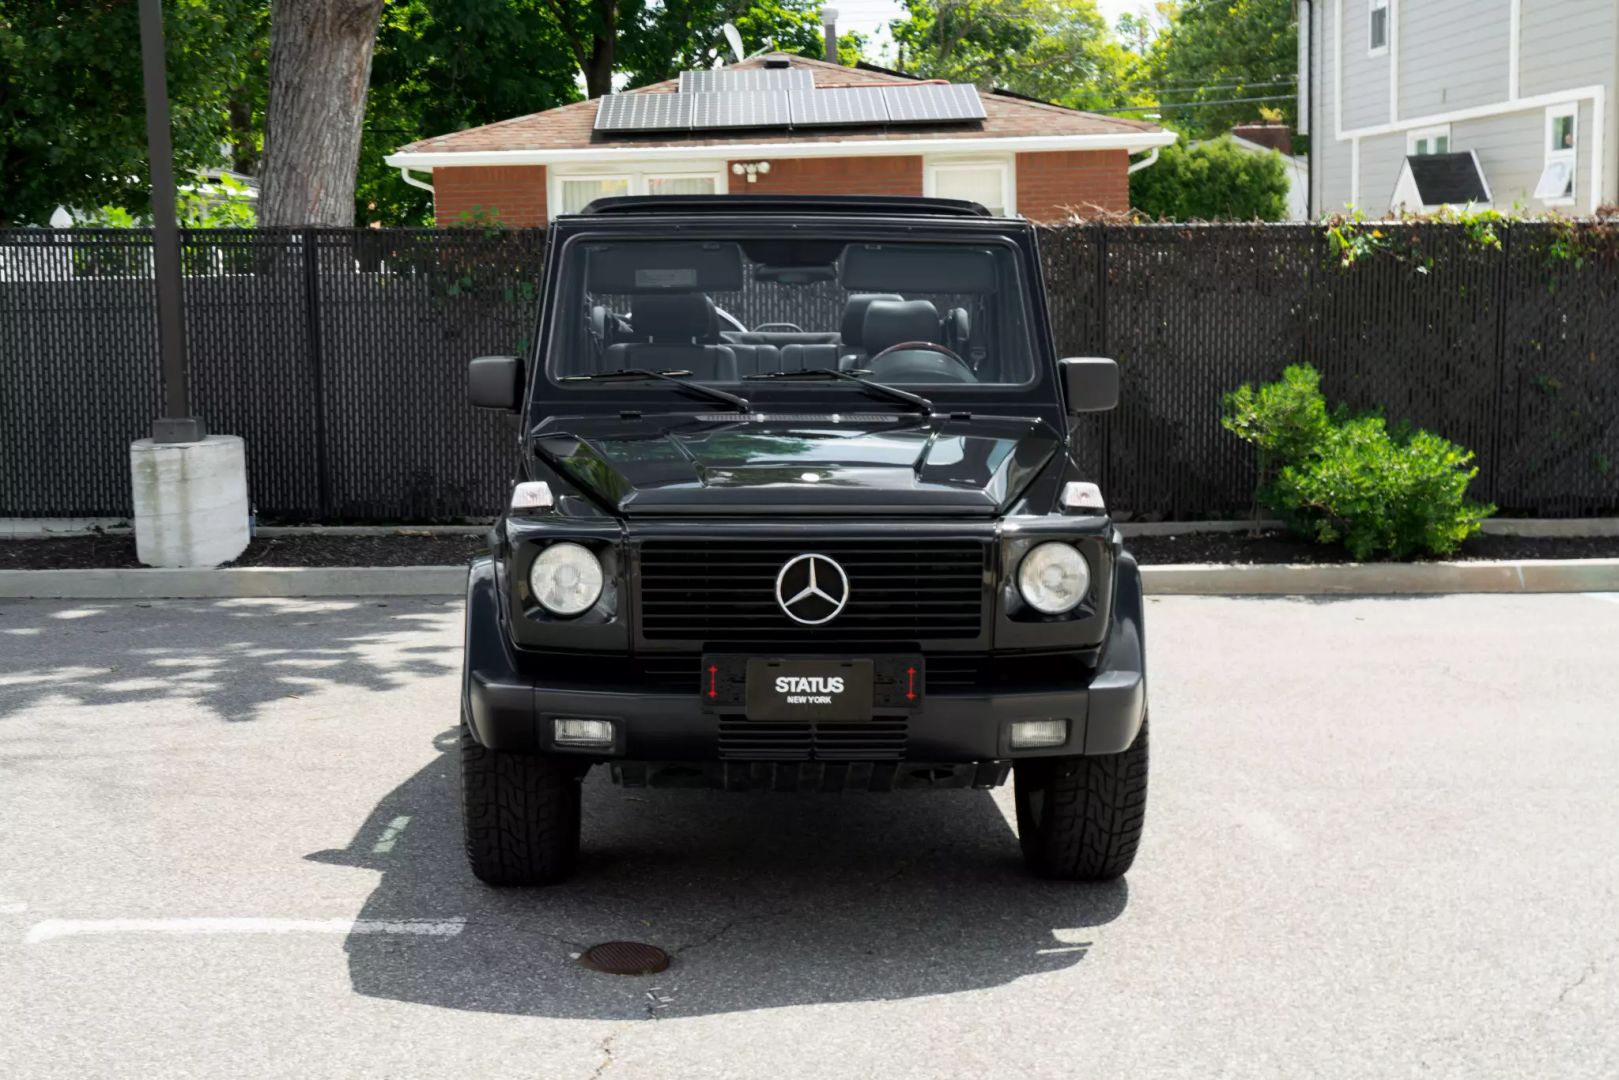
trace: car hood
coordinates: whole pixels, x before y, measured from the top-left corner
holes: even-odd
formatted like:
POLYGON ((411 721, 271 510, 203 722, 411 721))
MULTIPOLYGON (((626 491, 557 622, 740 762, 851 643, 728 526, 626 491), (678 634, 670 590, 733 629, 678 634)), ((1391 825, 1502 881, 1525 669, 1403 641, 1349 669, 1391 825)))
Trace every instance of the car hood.
POLYGON ((627 516, 857 513, 864 515, 951 514, 988 517, 1004 511, 1060 448, 1059 436, 1042 419, 963 416, 950 417, 830 415, 609 418, 555 418, 534 434, 533 451, 566 477, 627 516))

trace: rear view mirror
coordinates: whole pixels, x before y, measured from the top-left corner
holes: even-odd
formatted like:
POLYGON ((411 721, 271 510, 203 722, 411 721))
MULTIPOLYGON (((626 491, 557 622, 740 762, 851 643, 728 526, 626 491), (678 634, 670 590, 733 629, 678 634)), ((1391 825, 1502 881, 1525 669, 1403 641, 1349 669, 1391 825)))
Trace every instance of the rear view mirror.
POLYGON ((517 356, 483 356, 472 359, 469 366, 469 401, 476 407, 498 409, 515 412, 521 408, 521 386, 522 368, 517 356))
POLYGON ((1119 385, 1117 364, 1112 359, 1089 357, 1062 359, 1060 363, 1068 412, 1073 413, 1104 411, 1115 408, 1119 398, 1119 385))

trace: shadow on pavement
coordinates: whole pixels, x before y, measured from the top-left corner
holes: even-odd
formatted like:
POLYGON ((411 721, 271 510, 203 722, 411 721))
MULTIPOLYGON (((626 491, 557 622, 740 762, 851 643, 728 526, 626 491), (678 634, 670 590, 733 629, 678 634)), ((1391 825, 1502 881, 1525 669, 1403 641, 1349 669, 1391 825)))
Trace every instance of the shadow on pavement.
POLYGON ((461 602, 435 599, 329 599, 243 598, 234 600, 121 602, 70 601, 0 603, 0 720, 48 697, 93 707, 187 700, 227 722, 257 720, 266 705, 335 687, 382 691, 459 670, 459 650, 444 648, 444 626, 459 627, 461 602))
POLYGON ((496 890, 473 880, 461 852, 454 731, 434 740, 441 753, 376 806, 347 849, 313 853, 311 860, 382 871, 360 920, 466 919, 463 932, 449 938, 353 933, 346 942, 352 985, 363 995, 457 1009, 563 1018, 675 1017, 814 1003, 896 999, 991 987, 1079 963, 1093 943, 1090 931, 1117 918, 1127 905, 1127 885, 1086 886, 1040 881, 1023 872, 1014 834, 987 791, 840 795, 728 794, 719 792, 620 790, 597 768, 586 781, 584 855, 580 874, 567 884, 544 889, 496 890), (657 944, 675 956, 671 969, 657 976, 628 978, 591 973, 572 959, 583 947, 611 939, 657 944))

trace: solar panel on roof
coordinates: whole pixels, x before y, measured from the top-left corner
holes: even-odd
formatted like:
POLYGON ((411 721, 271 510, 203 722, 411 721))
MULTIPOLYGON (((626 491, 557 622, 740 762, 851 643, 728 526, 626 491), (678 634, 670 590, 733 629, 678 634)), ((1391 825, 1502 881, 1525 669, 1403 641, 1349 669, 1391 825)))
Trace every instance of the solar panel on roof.
POLYGON ((919 84, 911 86, 888 85, 882 88, 891 124, 928 123, 980 119, 987 115, 976 87, 970 84, 919 84))
POLYGON ((692 100, 690 95, 659 93, 625 93, 607 95, 600 99, 594 129, 598 131, 647 131, 688 129, 691 125, 692 100))
POLYGON ((858 125, 878 125, 888 123, 889 115, 881 86, 865 87, 825 88, 790 94, 791 124, 795 127, 858 125))
POLYGON ((808 70, 797 68, 732 70, 724 69, 681 72, 679 90, 683 95, 687 93, 809 90, 814 88, 813 74, 808 70))
POLYGON ((752 91, 748 92, 699 92, 680 96, 688 97, 692 101, 691 124, 693 129, 744 128, 761 127, 786 127, 790 126, 789 94, 777 91, 752 91))

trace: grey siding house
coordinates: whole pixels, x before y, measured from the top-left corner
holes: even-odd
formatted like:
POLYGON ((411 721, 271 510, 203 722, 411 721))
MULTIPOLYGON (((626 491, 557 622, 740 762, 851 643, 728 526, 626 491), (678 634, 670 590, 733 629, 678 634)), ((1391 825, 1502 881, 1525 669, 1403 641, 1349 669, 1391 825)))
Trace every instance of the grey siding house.
MULTIPOLYGON (((1311 136, 1311 216, 1355 208, 1374 218, 1394 211, 1426 209, 1405 159, 1423 155, 1452 155, 1446 169, 1416 170, 1418 177, 1476 172, 1490 205, 1501 211, 1587 215, 1602 205, 1619 203, 1619 110, 1612 99, 1619 82, 1619 0, 1296 0, 1299 15, 1300 129, 1311 136)), ((1455 190, 1476 192, 1480 185, 1464 184, 1455 190)), ((1430 187, 1426 197, 1449 201, 1430 187)))

